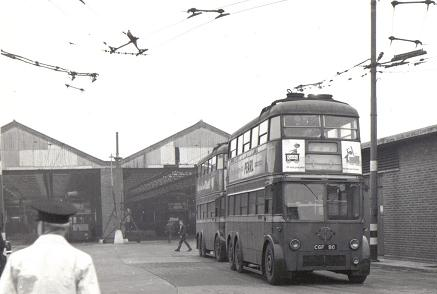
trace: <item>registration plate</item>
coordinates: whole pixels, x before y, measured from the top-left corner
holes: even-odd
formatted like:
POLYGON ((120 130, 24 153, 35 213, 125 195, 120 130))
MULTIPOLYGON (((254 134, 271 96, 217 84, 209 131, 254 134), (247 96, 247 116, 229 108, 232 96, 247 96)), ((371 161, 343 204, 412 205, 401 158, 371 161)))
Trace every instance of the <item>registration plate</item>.
POLYGON ((317 244, 315 245, 314 246, 314 250, 335 250, 337 249, 337 245, 335 244, 317 244))

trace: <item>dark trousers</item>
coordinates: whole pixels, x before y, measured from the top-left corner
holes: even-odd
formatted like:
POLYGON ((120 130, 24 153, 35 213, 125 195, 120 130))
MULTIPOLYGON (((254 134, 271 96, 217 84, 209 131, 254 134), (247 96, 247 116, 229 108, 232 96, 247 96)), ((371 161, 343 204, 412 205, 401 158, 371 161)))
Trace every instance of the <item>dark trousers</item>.
POLYGON ((2 254, 0 254, 0 277, 6 264, 7 260, 6 256, 5 256, 2 254))
POLYGON ((191 250, 191 246, 189 244, 186 240, 186 236, 184 235, 183 234, 180 238, 179 243, 177 249, 177 250, 181 250, 180 249, 182 245, 182 243, 186 243, 184 244, 189 248, 187 249, 191 250))

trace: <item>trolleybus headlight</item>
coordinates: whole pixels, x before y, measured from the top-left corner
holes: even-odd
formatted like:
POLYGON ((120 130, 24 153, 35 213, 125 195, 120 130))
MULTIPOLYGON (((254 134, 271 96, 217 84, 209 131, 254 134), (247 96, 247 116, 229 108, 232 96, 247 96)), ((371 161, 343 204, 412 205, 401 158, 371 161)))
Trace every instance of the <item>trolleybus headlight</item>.
POLYGON ((301 243, 298 239, 294 239, 292 240, 291 240, 289 244, 290 248, 290 249, 295 250, 296 250, 300 249, 301 245, 301 243))
POLYGON ((349 244, 351 249, 353 250, 357 250, 359 247, 359 241, 356 239, 352 239, 349 244))

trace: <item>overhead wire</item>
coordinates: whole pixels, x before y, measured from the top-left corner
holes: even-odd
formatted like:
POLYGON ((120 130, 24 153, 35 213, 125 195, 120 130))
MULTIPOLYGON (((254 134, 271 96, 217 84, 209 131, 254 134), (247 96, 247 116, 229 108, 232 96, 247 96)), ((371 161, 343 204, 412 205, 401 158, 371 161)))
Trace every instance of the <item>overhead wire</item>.
POLYGON ((250 1, 255 1, 253 0, 243 0, 241 1, 235 2, 228 4, 220 6, 218 7, 225 8, 230 7, 236 5, 250 1))
MULTIPOLYGON (((159 47, 168 43, 182 36, 202 27, 217 19, 212 19, 208 21, 203 23, 202 23, 187 30, 162 42, 157 46, 159 47)), ((280 0, 278 1, 272 2, 256 6, 255 6, 240 10, 236 12, 229 12, 229 16, 230 16, 241 13, 260 8, 276 4, 287 1, 289 0, 280 0)), ((242 1, 236 2, 223 6, 218 6, 223 8, 250 1, 254 1, 252 0, 246 0, 242 1)))
MULTIPOLYGON (((314 83, 302 84, 298 85, 292 88, 294 89, 301 92, 308 89, 315 88, 315 87, 321 89, 327 87, 331 87, 334 82, 337 82, 339 77, 344 77, 344 74, 349 73, 354 69, 359 68, 359 67, 364 70, 367 65, 362 65, 371 59, 368 58, 344 70, 340 71, 339 71, 334 75, 329 78, 314 83)), ((353 79, 350 75, 347 79, 347 80, 351 80, 353 79)), ((361 75, 362 78, 366 75, 361 75)))
POLYGON ((37 61, 12 53, 6 51, 2 49, 1 50, 1 55, 3 55, 6 57, 39 67, 40 67, 55 71, 62 72, 66 73, 71 76, 71 80, 73 80, 78 76, 87 76, 92 78, 92 82, 93 82, 97 79, 98 73, 92 73, 80 72, 72 70, 71 70, 58 66, 51 65, 37 61))
POLYGON ((260 5, 245 9, 240 10, 236 12, 231 13, 231 15, 233 15, 245 12, 256 9, 268 6, 277 4, 279 3, 289 1, 287 0, 281 0, 273 2, 272 2, 260 5))
POLYGON ((208 21, 195 26, 179 34, 172 37, 171 38, 164 41, 157 46, 158 47, 160 47, 185 35, 208 24, 214 21, 216 19, 212 19, 208 21))

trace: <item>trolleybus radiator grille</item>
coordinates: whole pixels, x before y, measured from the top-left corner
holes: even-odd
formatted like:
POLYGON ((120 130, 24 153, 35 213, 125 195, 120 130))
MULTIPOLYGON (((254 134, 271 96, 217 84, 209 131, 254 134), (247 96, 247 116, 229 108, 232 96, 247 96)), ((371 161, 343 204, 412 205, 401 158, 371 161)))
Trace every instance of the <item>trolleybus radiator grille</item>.
POLYGON ((331 266, 345 266, 346 264, 346 256, 344 255, 305 255, 307 256, 303 256, 303 266, 306 267, 331 266))

